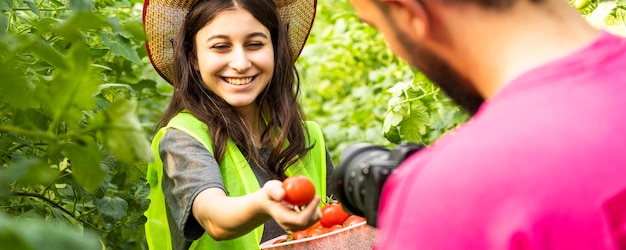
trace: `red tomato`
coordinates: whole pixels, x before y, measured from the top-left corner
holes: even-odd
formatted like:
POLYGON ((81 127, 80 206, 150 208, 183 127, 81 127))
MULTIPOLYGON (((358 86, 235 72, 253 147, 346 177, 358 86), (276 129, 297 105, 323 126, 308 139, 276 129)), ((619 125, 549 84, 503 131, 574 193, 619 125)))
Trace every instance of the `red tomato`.
POLYGON ((316 228, 320 228, 324 226, 322 226, 320 221, 317 221, 316 223, 309 227, 309 229, 316 228))
POLYGON ((292 205, 299 206, 305 205, 311 202, 315 195, 315 188, 313 184, 307 177, 299 175, 289 177, 283 181, 283 188, 286 194, 284 200, 292 205))
POLYGON ((293 239, 296 240, 303 239, 307 237, 307 232, 305 231, 295 231, 297 232, 293 232, 293 239))
POLYGON ((349 217, 349 214, 345 212, 340 204, 335 203, 325 205, 321 208, 322 216, 320 223, 325 227, 331 227, 334 225, 342 225, 345 220, 349 217))
POLYGON ((277 244, 281 243, 285 241, 285 239, 279 239, 275 241, 274 240, 273 244, 277 244))
POLYGON ((315 236, 324 234, 330 232, 330 230, 331 229, 322 227, 323 228, 314 228, 308 231, 307 236, 308 237, 313 237, 315 236))
POLYGON ((335 225, 334 225, 331 227, 330 228, 331 233, 333 231, 335 231, 343 228, 343 226, 339 224, 335 225))
POLYGON ((363 217, 355 215, 350 215, 343 223, 343 227, 346 227, 354 225, 361 222, 366 221, 363 217))

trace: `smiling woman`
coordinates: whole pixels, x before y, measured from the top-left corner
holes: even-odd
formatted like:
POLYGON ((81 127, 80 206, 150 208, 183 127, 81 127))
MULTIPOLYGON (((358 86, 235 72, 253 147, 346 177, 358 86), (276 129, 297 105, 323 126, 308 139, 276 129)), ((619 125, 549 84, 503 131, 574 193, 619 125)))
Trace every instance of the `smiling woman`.
POLYGON ((316 123, 305 120, 297 100, 300 86, 294 62, 301 50, 312 24, 316 0, 273 1, 269 0, 203 0, 197 1, 155 0, 144 7, 144 22, 151 61, 159 73, 174 86, 173 98, 160 123, 161 128, 154 137, 152 146, 158 160, 149 165, 147 177, 151 190, 150 195, 151 203, 146 215, 148 219, 146 225, 147 241, 150 249, 256 249, 262 241, 279 236, 286 230, 298 230, 310 226, 320 218, 319 197, 329 195, 326 180, 334 168, 325 146, 321 130, 316 123), (305 175, 315 184, 315 197, 302 209, 295 210, 285 200, 285 192, 280 181, 292 175, 305 175), (173 48, 168 49, 168 43, 163 41, 173 41, 173 48))
MULTIPOLYGON (((231 105, 241 114, 251 114, 258 113, 258 107, 255 101, 257 96, 264 90, 272 76, 274 68, 274 54, 269 30, 258 21, 246 10, 238 8, 219 13, 208 25, 198 31, 195 39, 197 63, 194 67, 199 71, 203 81, 211 91, 231 105), (233 23, 232 20, 239 20, 233 23)), ((259 127, 259 119, 249 122, 259 127)), ((258 116, 253 116, 248 119, 258 118, 258 116)))

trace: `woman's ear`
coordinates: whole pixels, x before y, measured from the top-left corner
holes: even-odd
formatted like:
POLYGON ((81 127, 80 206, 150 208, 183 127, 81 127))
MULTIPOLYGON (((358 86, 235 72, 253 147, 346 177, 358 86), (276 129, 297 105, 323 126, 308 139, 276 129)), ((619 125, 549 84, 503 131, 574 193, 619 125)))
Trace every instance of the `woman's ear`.
POLYGON ((199 68, 196 56, 192 53, 188 54, 189 60, 192 66, 195 71, 199 71, 199 68))
POLYGON ((415 33, 420 39, 425 37, 429 31, 430 19, 428 15, 428 11, 422 1, 418 0, 381 0, 382 3, 387 5, 388 10, 391 15, 396 18, 399 18, 398 21, 399 24, 405 24, 410 27, 406 27, 415 33))

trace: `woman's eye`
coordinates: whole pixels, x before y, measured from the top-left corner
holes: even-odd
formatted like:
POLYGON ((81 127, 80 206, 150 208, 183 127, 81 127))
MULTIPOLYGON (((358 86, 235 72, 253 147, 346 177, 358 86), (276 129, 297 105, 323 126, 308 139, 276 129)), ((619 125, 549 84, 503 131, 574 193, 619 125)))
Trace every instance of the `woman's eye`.
POLYGON ((264 46, 264 43, 259 42, 255 42, 253 43, 249 43, 247 46, 251 48, 260 48, 264 46))
POLYGON ((218 44, 211 46, 212 49, 219 50, 226 50, 230 48, 230 46, 225 44, 218 44))

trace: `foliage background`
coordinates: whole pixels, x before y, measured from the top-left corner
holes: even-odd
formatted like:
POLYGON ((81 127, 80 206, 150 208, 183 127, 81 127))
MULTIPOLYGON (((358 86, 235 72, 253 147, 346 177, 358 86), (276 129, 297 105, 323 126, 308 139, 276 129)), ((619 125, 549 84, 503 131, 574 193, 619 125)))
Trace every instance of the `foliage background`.
MULTIPOLYGON (((168 101, 172 88, 154 72, 146 55, 141 19, 142 0, 0 0, 0 141, 0 246, 5 249, 146 249, 143 230, 144 212, 149 204, 145 179, 145 163, 152 159, 149 144, 153 129, 168 101)), ((407 142, 429 143, 468 118, 430 82, 391 53, 377 32, 359 21, 346 0, 320 0, 315 24, 307 45, 298 62, 303 86, 301 101, 309 119, 319 122, 324 129, 329 149, 336 163, 343 148, 357 141, 364 141, 386 146, 407 142)), ((626 35, 626 1, 571 0, 594 25, 607 27, 617 33, 626 35)))

